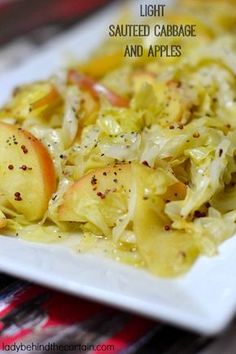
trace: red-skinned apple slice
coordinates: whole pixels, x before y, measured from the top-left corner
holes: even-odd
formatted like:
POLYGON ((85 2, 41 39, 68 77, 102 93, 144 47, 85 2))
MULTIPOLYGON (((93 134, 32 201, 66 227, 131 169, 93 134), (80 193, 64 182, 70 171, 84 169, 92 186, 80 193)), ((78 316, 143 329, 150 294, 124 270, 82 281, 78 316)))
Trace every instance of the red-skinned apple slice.
POLYGON ((24 215, 29 221, 39 220, 46 211, 50 197, 56 188, 56 176, 52 160, 47 150, 41 142, 28 132, 14 125, 0 123, 0 191, 17 212, 24 215))
MULTIPOLYGON (((133 180, 135 183, 136 196, 135 207, 133 217, 133 229, 136 236, 138 248, 150 271, 161 276, 176 276, 186 271, 195 260, 199 252, 198 246, 191 234, 187 234, 180 230, 171 230, 171 221, 164 212, 165 203, 167 198, 170 200, 180 200, 184 198, 186 194, 186 186, 181 182, 176 182, 168 186, 165 194, 156 197, 153 203, 153 198, 145 197, 146 184, 149 176, 154 170, 140 164, 134 163, 104 167, 96 170, 84 176, 69 187, 64 196, 63 202, 59 209, 59 220, 64 221, 71 221, 84 223, 96 221, 95 225, 98 226, 105 236, 109 236, 109 232, 103 224, 100 212, 104 211, 109 195, 117 189, 123 190, 126 193, 132 192, 133 184, 133 180), (87 218, 88 214, 93 214, 91 218, 87 218)), ((118 220, 113 218, 112 223, 118 220)), ((114 198, 118 197, 114 194, 114 198)))
MULTIPOLYGON (((106 197, 112 193, 122 189, 126 193, 130 191, 133 175, 136 180, 138 172, 144 180, 148 178, 150 171, 148 167, 134 163, 129 164, 125 163, 115 165, 104 167, 87 174, 71 185, 65 193, 63 202, 59 209, 59 219, 62 221, 69 221, 82 222, 84 221, 79 210, 80 209, 79 204, 83 207, 87 201, 90 201, 91 205, 95 202, 98 209, 106 202, 106 197)), ((175 200, 184 199, 186 192, 186 187, 181 181, 169 186, 165 194, 162 196, 163 200, 175 200)))
POLYGON ((98 205, 101 205, 106 202, 106 197, 111 194, 116 193, 117 189, 123 188, 124 190, 129 188, 130 183, 130 179, 126 177, 131 173, 131 169, 129 164, 120 164, 113 166, 109 166, 102 168, 100 168, 93 172, 89 173, 81 178, 76 182, 69 187, 65 194, 63 203, 59 209, 59 219, 62 221, 72 221, 83 222, 83 219, 78 211, 78 204, 83 201, 87 201, 94 202, 98 205))
POLYGON ((90 77, 74 70, 70 70, 68 74, 68 77, 69 81, 76 85, 77 85, 83 89, 90 91, 96 99, 100 94, 107 98, 108 101, 114 106, 127 108, 129 105, 129 101, 125 98, 117 94, 110 90, 105 86, 97 82, 90 77))

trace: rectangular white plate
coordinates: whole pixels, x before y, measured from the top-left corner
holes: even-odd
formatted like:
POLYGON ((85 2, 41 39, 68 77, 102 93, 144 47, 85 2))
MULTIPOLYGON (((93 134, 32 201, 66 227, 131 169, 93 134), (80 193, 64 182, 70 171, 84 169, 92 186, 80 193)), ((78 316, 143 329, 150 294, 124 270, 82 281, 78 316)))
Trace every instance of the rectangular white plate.
MULTIPOLYGON (((168 321, 206 334, 213 334, 221 330, 227 325, 234 313, 236 308, 236 237, 224 243, 219 250, 219 255, 211 259, 201 257, 188 274, 178 280, 165 280, 153 277, 144 271, 125 266, 111 260, 92 255, 79 255, 62 246, 52 246, 29 243, 12 238, 0 237, 0 271, 1 271, 71 293, 103 302, 157 319, 168 321)), ((64 53, 72 52, 82 58, 94 48, 105 34, 108 24, 112 23, 114 16, 117 12, 116 5, 113 5, 98 15, 44 48, 39 54, 16 70, 0 77, 0 104, 4 102, 14 87, 19 84, 45 78, 52 73, 65 62, 64 53)))

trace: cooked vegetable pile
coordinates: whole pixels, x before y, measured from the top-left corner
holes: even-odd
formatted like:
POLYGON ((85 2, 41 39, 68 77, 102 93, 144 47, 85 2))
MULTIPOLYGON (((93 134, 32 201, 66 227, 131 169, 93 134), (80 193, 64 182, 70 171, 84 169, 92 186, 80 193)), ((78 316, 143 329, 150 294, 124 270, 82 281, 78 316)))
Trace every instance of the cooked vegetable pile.
POLYGON ((110 256, 130 264, 142 267, 159 276, 172 277, 186 272, 200 255, 212 256, 217 253, 217 246, 236 232, 236 5, 234 1, 216 1, 186 0, 164 18, 167 23, 183 24, 190 23, 197 24, 197 38, 143 38, 135 41, 145 45, 165 43, 183 45, 183 55, 178 58, 124 58, 123 49, 128 39, 112 39, 101 45, 91 59, 84 63, 73 63, 67 68, 47 80, 17 87, 11 100, 0 110, 0 233, 41 242, 51 242, 62 240, 82 231, 82 237, 78 236, 80 251, 103 250, 110 256))

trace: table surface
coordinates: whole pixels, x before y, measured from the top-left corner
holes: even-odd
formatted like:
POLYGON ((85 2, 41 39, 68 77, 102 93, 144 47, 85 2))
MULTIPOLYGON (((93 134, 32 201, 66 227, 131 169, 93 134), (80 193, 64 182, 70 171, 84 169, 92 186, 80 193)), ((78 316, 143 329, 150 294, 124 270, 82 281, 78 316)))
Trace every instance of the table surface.
POLYGON ((236 354, 236 339, 235 335, 236 321, 221 335, 216 338, 208 338, 158 322, 153 321, 86 300, 68 295, 1 274, 0 275, 0 350, 11 353, 17 352, 22 353, 26 351, 31 353, 58 352, 64 352, 79 353, 83 352, 92 353, 147 354, 236 354))
MULTIPOLYGON (((21 280, 0 274, 0 351, 17 352, 22 353, 26 351, 34 353, 46 352, 97 353, 117 353, 128 354, 132 353, 145 354, 230 354, 236 354, 236 320, 222 334, 215 338, 208 338, 158 322, 154 322, 144 318, 78 298, 67 295, 21 280)), ((67 22, 49 23, 31 31, 26 35, 17 38, 0 47, 0 74, 19 64, 38 50, 40 46, 72 25, 74 20, 67 22)))

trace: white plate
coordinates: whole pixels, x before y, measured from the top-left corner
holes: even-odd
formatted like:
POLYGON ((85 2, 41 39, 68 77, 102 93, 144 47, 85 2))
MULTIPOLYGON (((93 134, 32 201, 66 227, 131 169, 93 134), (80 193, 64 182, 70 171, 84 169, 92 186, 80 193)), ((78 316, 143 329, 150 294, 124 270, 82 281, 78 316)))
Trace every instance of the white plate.
MULTIPOLYGON (((77 255, 63 246, 52 246, 29 243, 12 238, 0 237, 0 271, 1 271, 74 294, 103 302, 157 319, 168 321, 206 334, 213 334, 221 330, 228 324, 236 309, 236 238, 232 238, 221 246, 219 256, 209 259, 201 257, 188 274, 178 280, 164 280, 153 277, 146 272, 132 268, 98 256, 88 255, 77 255)), ((34 58, 26 63, 18 69, 0 77, 0 104, 4 101, 15 86, 24 82, 45 78, 61 65, 64 57, 62 53, 73 52, 83 57, 93 48, 104 35, 108 24, 112 22, 117 5, 113 5, 102 13, 80 26, 76 29, 50 44, 34 58)))

